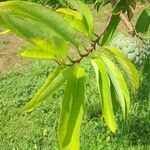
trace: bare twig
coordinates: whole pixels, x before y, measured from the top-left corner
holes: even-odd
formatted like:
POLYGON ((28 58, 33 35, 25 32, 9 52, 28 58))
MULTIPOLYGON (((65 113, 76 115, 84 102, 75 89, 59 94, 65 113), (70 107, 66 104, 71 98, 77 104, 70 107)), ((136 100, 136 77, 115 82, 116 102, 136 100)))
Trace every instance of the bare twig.
POLYGON ((136 31, 135 28, 131 23, 126 15, 122 13, 120 13, 120 16, 121 20, 126 26, 128 30, 130 35, 135 36, 136 35, 136 31))

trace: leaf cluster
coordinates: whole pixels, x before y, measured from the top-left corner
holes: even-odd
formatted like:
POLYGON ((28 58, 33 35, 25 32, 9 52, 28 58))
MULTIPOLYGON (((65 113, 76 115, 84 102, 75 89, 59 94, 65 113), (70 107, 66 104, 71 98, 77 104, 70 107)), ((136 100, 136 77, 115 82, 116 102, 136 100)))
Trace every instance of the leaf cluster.
POLYGON ((55 11, 35 3, 20 1, 0 2, 0 26, 10 30, 10 32, 14 33, 26 40, 28 43, 20 48, 21 54, 22 57, 31 58, 46 59, 55 61, 59 64, 48 77, 46 81, 22 110, 24 112, 31 112, 36 107, 44 101, 48 99, 48 97, 58 90, 61 86, 65 85, 64 94, 58 131, 58 138, 60 149, 65 150, 73 149, 77 150, 80 148, 79 139, 80 128, 83 114, 84 102, 86 98, 85 86, 86 80, 86 71, 81 65, 84 59, 88 60, 88 55, 90 58, 90 62, 96 74, 96 81, 100 97, 99 96, 102 106, 102 112, 105 122, 114 134, 117 130, 117 124, 115 116, 119 109, 120 106, 125 121, 130 111, 130 100, 131 98, 129 88, 123 73, 125 73, 131 84, 132 89, 136 93, 139 86, 139 75, 137 70, 133 63, 118 49, 107 45, 112 38, 117 28, 122 19, 126 23, 129 33, 133 36, 137 36, 141 39, 146 33, 146 38, 148 38, 150 33, 149 14, 150 10, 149 8, 143 11, 137 22, 135 29, 130 22, 133 16, 133 11, 136 5, 136 1, 128 1, 124 0, 116 1, 108 1, 112 6, 112 10, 105 29, 99 36, 94 33, 94 20, 90 9, 88 5, 81 1, 66 0, 69 7, 60 8, 55 11), (146 22, 147 23, 143 23, 143 17, 146 22), (143 34, 140 37, 138 33, 143 34))

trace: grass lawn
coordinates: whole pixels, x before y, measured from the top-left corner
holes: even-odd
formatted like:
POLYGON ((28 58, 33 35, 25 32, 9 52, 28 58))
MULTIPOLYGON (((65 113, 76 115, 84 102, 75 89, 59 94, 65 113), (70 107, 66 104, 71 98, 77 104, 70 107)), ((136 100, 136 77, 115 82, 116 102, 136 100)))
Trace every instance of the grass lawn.
MULTIPOLYGON (((9 71, 0 75, 0 142, 0 150, 32 150, 36 149, 39 150, 58 150, 57 140, 57 136, 56 132, 58 124, 60 113, 60 109, 63 92, 63 90, 61 89, 51 97, 41 106, 36 109, 32 112, 28 114, 23 114, 19 112, 26 102, 31 98, 38 88, 43 82, 56 65, 48 62, 34 61, 30 61, 30 67, 25 70, 14 68, 9 71)), ((94 81, 93 80, 93 71, 89 64, 82 64, 86 66, 86 69, 89 74, 86 87, 87 94, 87 98, 85 106, 85 110, 84 119, 82 123, 81 134, 81 150, 102 150, 100 149, 109 150, 121 150, 125 149, 134 150, 148 150, 150 147, 149 139, 150 137, 150 110, 148 106, 148 99, 132 99, 132 107, 130 115, 126 124, 126 126, 121 119, 121 115, 117 115, 119 129, 116 134, 112 134, 108 129, 103 120, 101 113, 100 101, 98 97, 97 89, 94 81)))

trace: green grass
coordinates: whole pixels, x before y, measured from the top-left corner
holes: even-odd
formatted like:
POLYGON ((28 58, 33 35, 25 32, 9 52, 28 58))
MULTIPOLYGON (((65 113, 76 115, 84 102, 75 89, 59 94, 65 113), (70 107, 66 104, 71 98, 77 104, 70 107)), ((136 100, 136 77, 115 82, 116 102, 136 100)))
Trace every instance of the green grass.
MULTIPOLYGON (((60 113, 62 96, 63 96, 63 87, 39 107, 32 112, 26 114, 20 113, 20 110, 24 105, 34 94, 46 78, 50 72, 54 69, 56 65, 48 62, 36 61, 32 61, 31 66, 25 70, 17 69, 15 68, 8 72, 4 74, 0 74, 0 149, 3 150, 58 150, 57 137, 57 130, 60 113)), ((101 109, 96 86, 94 79, 94 74, 89 64, 82 64, 85 66, 88 73, 87 82, 86 87, 87 95, 87 99, 85 103, 85 111, 84 118, 82 123, 81 132, 81 150, 146 150, 150 149, 150 112, 148 99, 145 98, 141 92, 139 98, 132 99, 132 107, 130 115, 126 124, 126 126, 121 119, 121 115, 118 113, 117 117, 118 119, 118 125, 119 129, 116 134, 112 134, 108 129, 102 118, 101 113, 101 109)))

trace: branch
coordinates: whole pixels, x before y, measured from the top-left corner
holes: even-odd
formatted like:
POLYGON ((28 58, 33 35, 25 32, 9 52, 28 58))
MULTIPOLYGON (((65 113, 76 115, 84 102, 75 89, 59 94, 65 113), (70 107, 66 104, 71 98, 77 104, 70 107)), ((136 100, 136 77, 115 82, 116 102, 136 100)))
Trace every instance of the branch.
POLYGON ((145 44, 146 44, 145 41, 145 39, 138 34, 135 28, 131 23, 128 18, 125 14, 121 13, 120 16, 120 17, 122 21, 126 26, 129 31, 128 33, 132 36, 136 36, 138 38, 145 44))
MULTIPOLYGON (((133 26, 129 20, 129 19, 125 14, 121 12, 120 15, 121 20, 125 25, 129 31, 129 34, 133 36, 137 35, 136 34, 136 31, 134 26, 133 26)), ((116 5, 117 1, 115 0, 111 0, 112 7, 114 7, 116 5)))
MULTIPOLYGON (((71 56, 67 56, 68 58, 72 63, 73 64, 68 64, 66 65, 71 66, 77 63, 78 63, 82 62, 80 61, 84 59, 83 58, 87 57, 94 49, 95 51, 95 44, 96 46, 95 42, 92 47, 90 47, 92 48, 88 50, 85 48, 87 51, 87 53, 83 54, 80 53, 80 57, 78 58, 73 60, 73 59, 69 57, 71 56)), ((92 44, 91 43, 91 45, 92 45, 92 44)))
POLYGON ((137 33, 134 26, 133 26, 126 15, 122 13, 120 13, 120 17, 122 22, 124 23, 128 30, 130 35, 135 36, 137 33))

